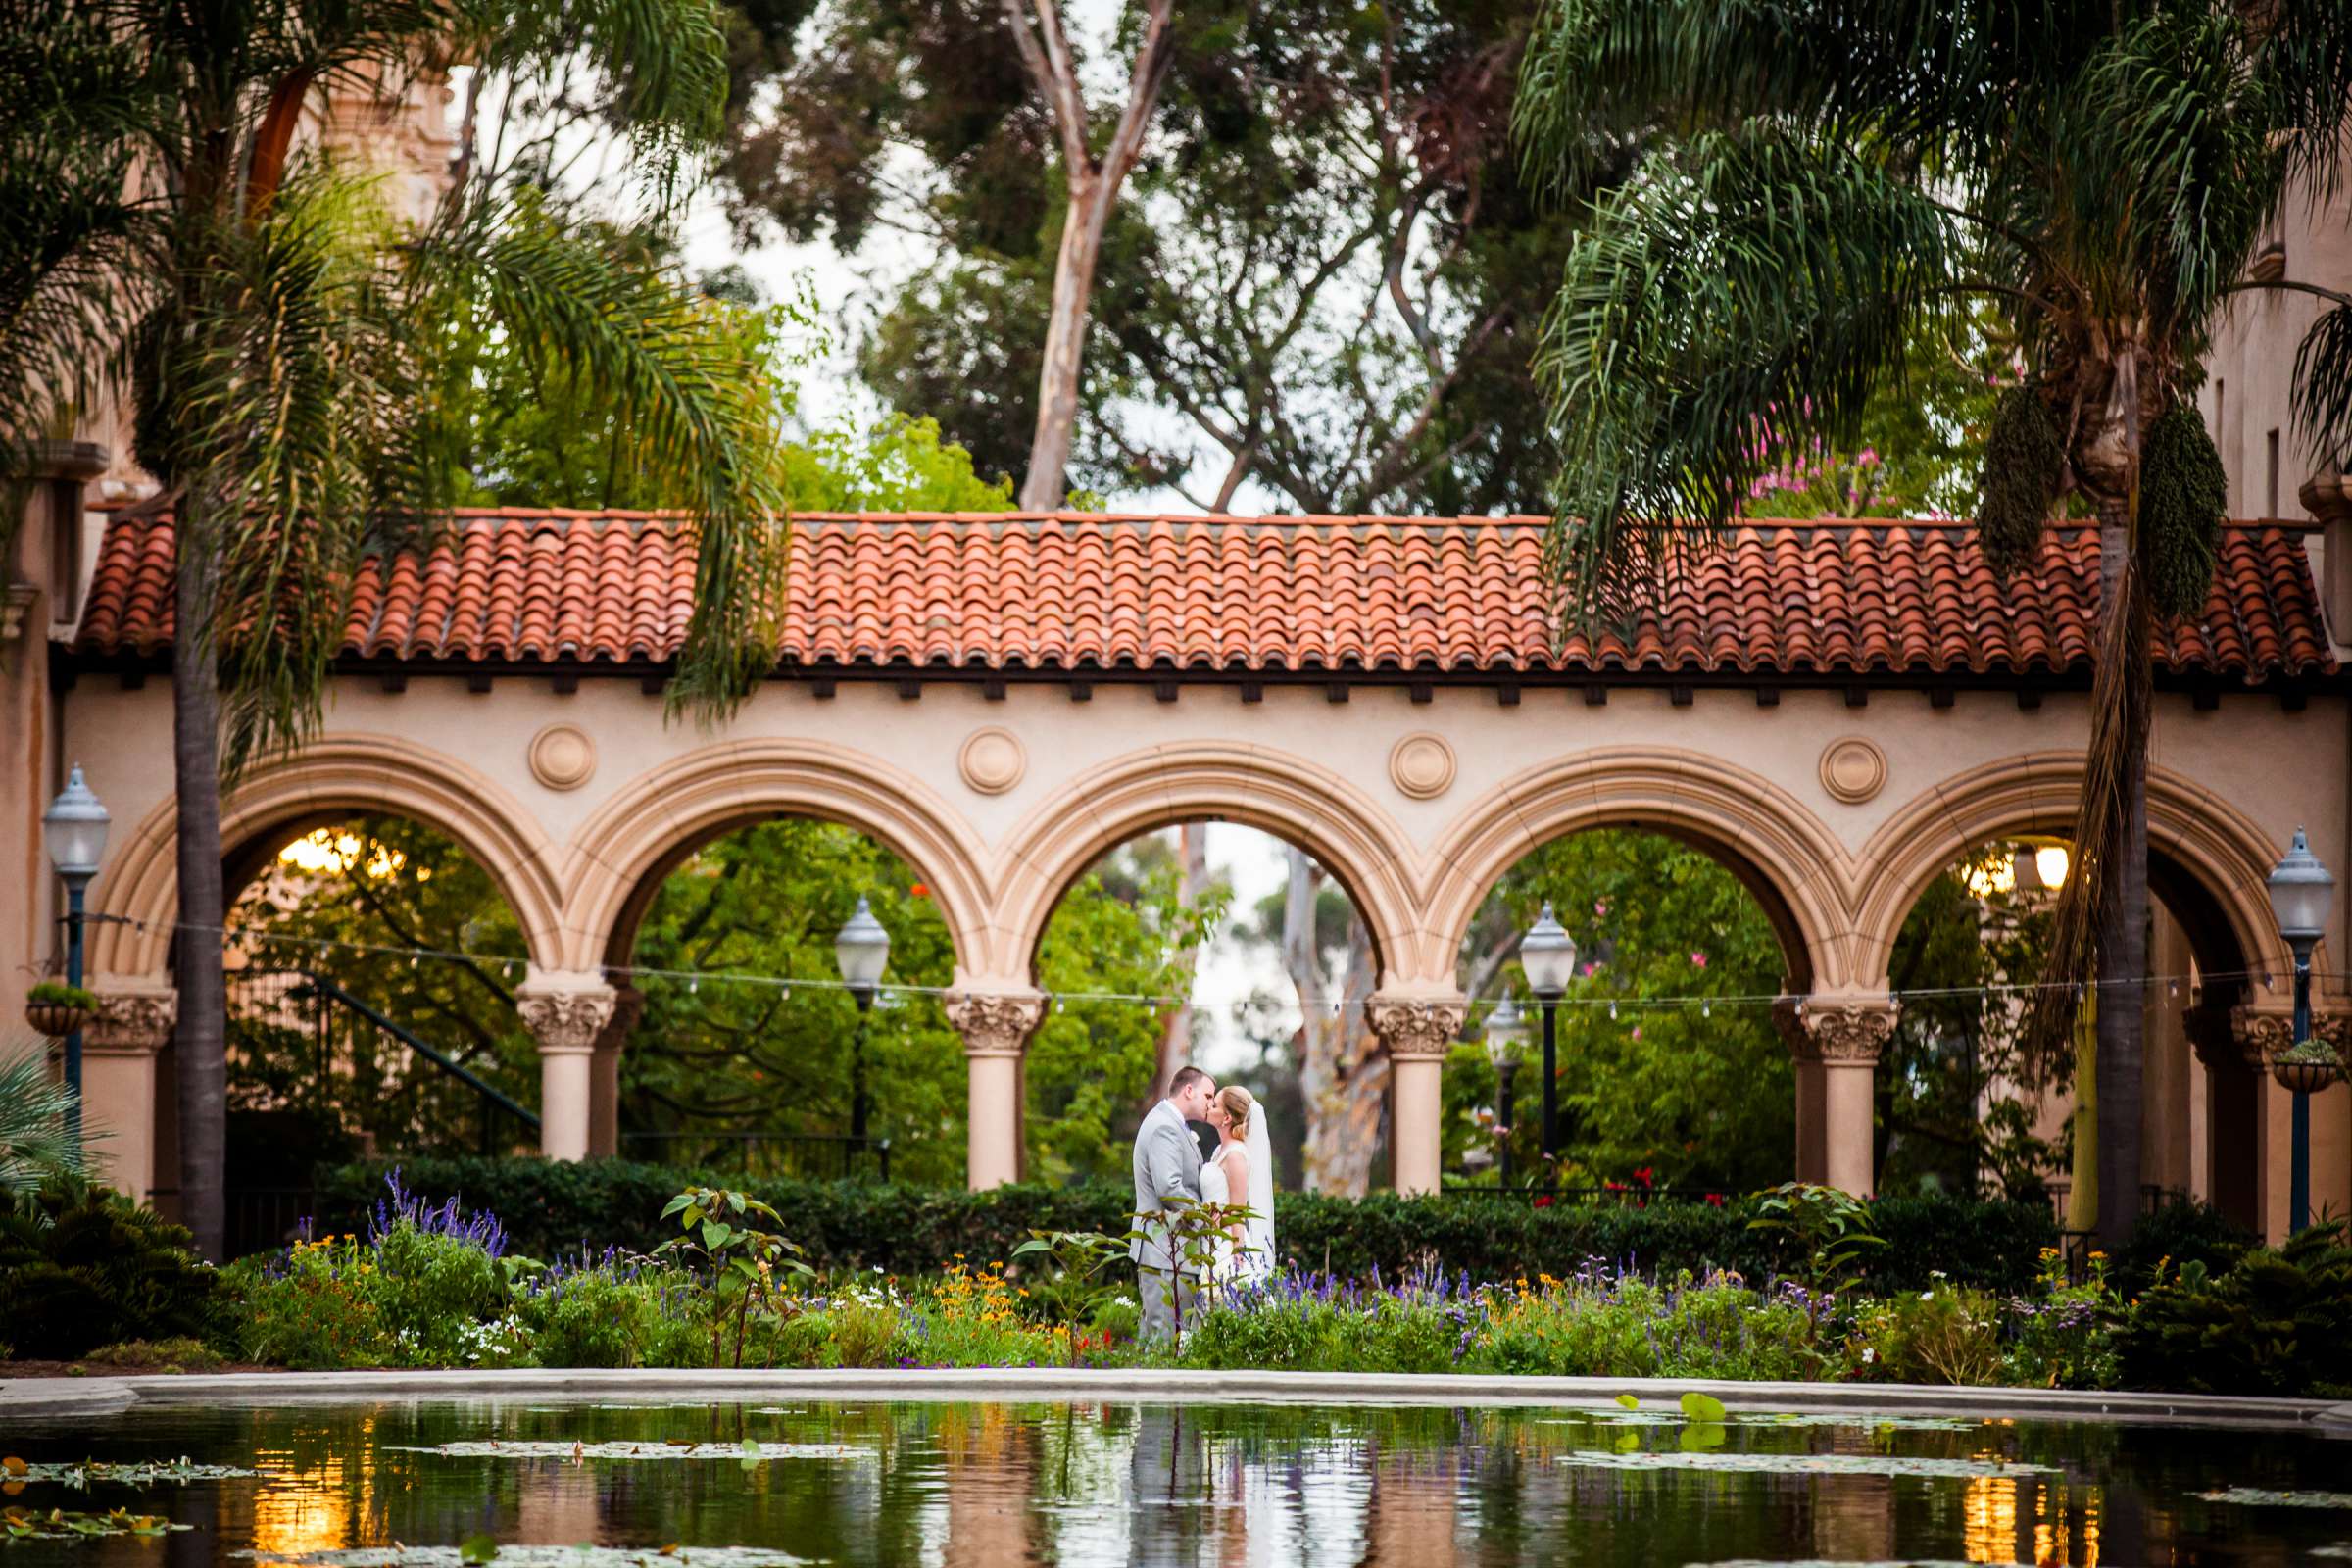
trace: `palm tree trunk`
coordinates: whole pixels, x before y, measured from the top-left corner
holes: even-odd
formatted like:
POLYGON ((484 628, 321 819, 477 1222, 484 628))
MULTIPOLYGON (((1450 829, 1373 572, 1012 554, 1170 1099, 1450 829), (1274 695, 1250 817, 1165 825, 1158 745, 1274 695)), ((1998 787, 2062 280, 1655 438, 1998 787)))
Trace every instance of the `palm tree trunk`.
POLYGON ((178 1010, 174 1037, 177 1095, 181 1215, 201 1255, 220 1262, 224 1249, 225 1011, 221 931, 225 910, 220 815, 218 672, 207 628, 217 576, 197 486, 191 486, 179 517, 173 649, 173 691, 178 914, 175 953, 178 1010))
POLYGON ((2103 878, 2097 940, 2098 1005, 2096 1012, 2098 1238, 2109 1251, 2123 1246, 2138 1217, 2142 1157, 2143 987, 2148 968, 2149 935, 2146 784, 2152 703, 2151 636, 2153 629, 2136 523, 2138 496, 2135 472, 2127 496, 2101 505, 2103 661, 2113 662, 2115 678, 2095 691, 2090 776, 2106 774, 2098 786, 2114 792, 2116 808, 2095 872, 2103 878))

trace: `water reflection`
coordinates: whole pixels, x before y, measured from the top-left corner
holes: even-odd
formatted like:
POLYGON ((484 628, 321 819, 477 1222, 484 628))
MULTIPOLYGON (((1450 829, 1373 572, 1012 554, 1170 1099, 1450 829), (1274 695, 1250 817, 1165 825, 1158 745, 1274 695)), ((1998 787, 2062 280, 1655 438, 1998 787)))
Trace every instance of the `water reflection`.
MULTIPOLYGON (((693 1568, 698 1550, 739 1546, 844 1564, 1396 1565, 1938 1560, 1994 1563, 2278 1562, 2352 1540, 2352 1513, 2198 1501, 2212 1488, 2322 1489, 2338 1484, 2352 1448, 2310 1434, 2045 1425, 1740 1420, 1705 1427, 1619 1412, 1105 1403, 546 1405, 474 1403, 230 1410, 154 1407, 117 1418, 11 1432, 8 1446, 31 1459, 190 1457, 251 1466, 255 1476, 113 1495, 100 1489, 93 1504, 141 1503, 198 1527, 166 1543, 15 1544, 5 1568, 247 1568, 248 1563, 411 1564, 482 1532, 507 1547, 584 1548, 576 1568, 693 1568)), ((80 1505, 32 1486, 28 1505, 80 1505)))

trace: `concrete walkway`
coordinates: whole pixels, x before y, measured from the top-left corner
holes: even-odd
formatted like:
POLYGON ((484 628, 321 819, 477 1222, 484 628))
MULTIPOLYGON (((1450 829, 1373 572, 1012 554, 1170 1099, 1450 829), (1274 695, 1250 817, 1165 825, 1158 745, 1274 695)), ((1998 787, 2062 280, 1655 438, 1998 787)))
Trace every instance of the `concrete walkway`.
POLYGON ((0 1432, 16 1417, 114 1413, 144 1405, 237 1405, 578 1396, 603 1400, 723 1401, 742 1398, 932 1401, 1022 1401, 1268 1402, 1361 1406, 1393 1405, 1601 1407, 1630 1392, 1647 1408, 1672 1411, 1685 1391, 1709 1393, 1735 1412, 1825 1411, 2278 1428, 2302 1426, 2352 1439, 2352 1404, 2282 1398, 1859 1384, 1236 1371, 975 1368, 935 1370, 543 1370, 204 1374, 0 1380, 0 1432))

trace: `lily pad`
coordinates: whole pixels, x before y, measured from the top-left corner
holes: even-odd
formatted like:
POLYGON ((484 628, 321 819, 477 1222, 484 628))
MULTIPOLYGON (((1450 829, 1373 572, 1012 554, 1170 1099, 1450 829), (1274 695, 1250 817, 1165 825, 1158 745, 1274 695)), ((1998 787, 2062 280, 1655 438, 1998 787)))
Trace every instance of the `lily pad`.
POLYGON ((845 1444, 745 1444, 729 1442, 647 1441, 606 1441, 470 1440, 426 1446, 395 1447, 389 1451, 421 1452, 453 1457, 484 1457, 513 1459, 731 1460, 753 1463, 799 1458, 841 1460, 859 1460, 877 1457, 874 1448, 845 1444))
POLYGON ((79 1490, 95 1483, 149 1485, 255 1477, 261 1471, 237 1466, 198 1463, 185 1457, 165 1461, 122 1461, 24 1462, 20 1460, 5 1469, 8 1480, 27 1482, 58 1482, 79 1490))
POLYGON ((1621 1393, 1615 1396, 1615 1402, 1627 1410, 1634 1410, 1639 1408, 1640 1402, 1638 1396, 1629 1393, 1621 1393))
POLYGON ((122 1536, 157 1537, 193 1528, 156 1515, 116 1508, 101 1514, 64 1509, 32 1510, 12 1506, 0 1510, 0 1536, 8 1540, 76 1540, 122 1536))
MULTIPOLYGON (((794 1568, 815 1561, 778 1550, 741 1546, 688 1547, 621 1547, 587 1545, 503 1545, 496 1549, 495 1568, 794 1568)), ((300 1568, 469 1568, 463 1545, 418 1546, 396 1544, 287 1554, 246 1549, 229 1553, 231 1557, 267 1564, 296 1565, 300 1568)))
POLYGON ((1813 1453, 1803 1454, 1676 1449, 1628 1452, 1582 1450, 1561 1456, 1563 1463, 1581 1467, 1626 1470, 1685 1470, 1809 1475, 1863 1475, 1886 1477, 1977 1478, 2047 1472, 2049 1467, 2026 1463, 2004 1463, 1994 1460, 1895 1455, 1813 1453))
POLYGON ((2247 1505, 2284 1506, 2327 1509, 2352 1509, 2352 1493, 2262 1489, 2245 1487, 2235 1487, 2193 1494, 2201 1500, 2247 1505))
POLYGON ((1685 1416, 1693 1421, 1721 1423, 1726 1420, 1726 1408, 1720 1399, 1697 1391, 1689 1391, 1681 1396, 1680 1406, 1685 1416))

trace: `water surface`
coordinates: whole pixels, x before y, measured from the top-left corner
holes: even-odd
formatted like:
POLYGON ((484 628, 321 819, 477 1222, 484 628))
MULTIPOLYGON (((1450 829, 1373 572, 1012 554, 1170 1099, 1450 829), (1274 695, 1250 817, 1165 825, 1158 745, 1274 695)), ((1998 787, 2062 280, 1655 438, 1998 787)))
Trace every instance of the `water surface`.
POLYGON ((1756 1561, 2285 1564, 2352 1555, 2352 1507, 2308 1495, 2352 1489, 2352 1444, 2302 1432, 2073 1423, 1739 1416, 1715 1425, 1657 1411, 1206 1404, 752 1401, 662 1405, 503 1400, 292 1405, 262 1409, 147 1405, 116 1416, 21 1420, 0 1446, 32 1462, 189 1458, 249 1469, 255 1475, 148 1485, 26 1483, 6 1500, 21 1507, 136 1507, 194 1527, 162 1539, 14 1543, 0 1548, 0 1568, 249 1568, 258 1563, 457 1565, 461 1543, 487 1535, 511 1568, 776 1568, 797 1561, 861 1565, 1015 1563, 1197 1565, 1703 1564, 1756 1561), (2205 1501, 2197 1493, 2249 1488, 2264 1500, 2205 1501))

